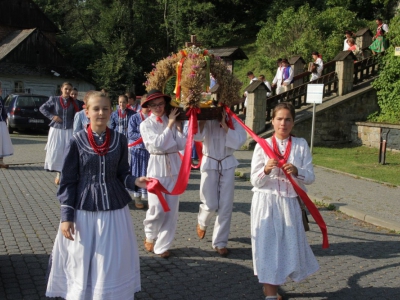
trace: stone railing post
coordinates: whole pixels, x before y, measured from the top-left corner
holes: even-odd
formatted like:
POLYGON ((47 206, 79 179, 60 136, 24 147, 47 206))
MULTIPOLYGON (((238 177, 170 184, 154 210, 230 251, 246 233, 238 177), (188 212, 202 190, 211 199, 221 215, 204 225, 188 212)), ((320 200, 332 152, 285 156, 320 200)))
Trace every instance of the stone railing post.
MULTIPOLYGON (((355 33, 355 39, 357 47, 361 50, 362 50, 370 46, 372 42, 373 33, 372 33, 370 29, 366 28, 362 28, 364 29, 361 29, 355 33)), ((371 55, 372 52, 370 51, 362 51, 363 53, 364 58, 371 55)))
MULTIPOLYGON (((293 72, 294 76, 298 75, 304 72, 305 72, 305 67, 306 63, 304 59, 301 56, 297 55, 292 57, 289 60, 289 62, 293 70, 293 72)), ((293 88, 303 84, 303 78, 297 80, 295 80, 292 85, 293 88)))
POLYGON ((245 89, 248 93, 247 100, 247 105, 246 112, 245 123, 250 129, 256 133, 261 133, 265 128, 266 124, 266 97, 267 87, 263 82, 259 81, 255 81, 245 89))
POLYGON ((356 58, 354 54, 350 51, 341 51, 334 59, 336 62, 336 68, 335 68, 338 78, 338 95, 341 96, 346 94, 352 91, 353 87, 354 75, 354 61, 356 58))

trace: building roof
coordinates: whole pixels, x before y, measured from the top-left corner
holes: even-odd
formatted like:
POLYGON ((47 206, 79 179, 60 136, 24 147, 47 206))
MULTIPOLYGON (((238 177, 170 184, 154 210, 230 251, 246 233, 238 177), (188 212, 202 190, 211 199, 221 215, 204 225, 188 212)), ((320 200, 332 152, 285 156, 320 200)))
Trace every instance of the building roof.
POLYGON ((36 30, 34 27, 33 29, 17 30, 12 32, 5 38, 1 41, 0 42, 0 61, 4 58, 22 42, 31 34, 36 30))
POLYGON ((228 58, 232 60, 239 60, 248 59, 248 58, 241 48, 236 46, 232 46, 234 47, 221 47, 209 49, 210 53, 211 53, 222 58, 228 58))
POLYGON ((359 30, 355 33, 355 35, 356 37, 361 36, 362 36, 366 33, 367 33, 371 36, 373 36, 373 35, 372 31, 368 28, 364 28, 359 30))
POLYGON ((354 60, 357 60, 356 56, 354 55, 352 51, 343 51, 339 52, 333 60, 334 61, 342 61, 349 57, 350 57, 354 60))
POLYGON ((21 63, 0 62, 0 75, 6 75, 11 76, 15 75, 36 76, 46 76, 57 77, 67 79, 77 79, 84 80, 90 83, 90 80, 86 79, 80 72, 75 69, 71 67, 61 67, 57 66, 53 67, 49 66, 30 65, 21 63))
POLYGON ((0 12, 2 12, 0 20, 0 24, 8 27, 20 29, 33 28, 38 28, 44 32, 53 32, 55 33, 59 31, 58 27, 49 19, 35 2, 31 0, 0 0, 0 12))
POLYGON ((296 55, 294 56, 293 56, 288 60, 290 65, 292 65, 296 63, 297 61, 302 60, 300 61, 304 64, 306 64, 306 62, 300 55, 296 55))
POLYGON ((262 87, 260 88, 264 87, 265 90, 270 91, 268 87, 265 84, 265 83, 259 80, 255 80, 245 88, 245 92, 246 91, 250 93, 253 93, 257 88, 262 87))

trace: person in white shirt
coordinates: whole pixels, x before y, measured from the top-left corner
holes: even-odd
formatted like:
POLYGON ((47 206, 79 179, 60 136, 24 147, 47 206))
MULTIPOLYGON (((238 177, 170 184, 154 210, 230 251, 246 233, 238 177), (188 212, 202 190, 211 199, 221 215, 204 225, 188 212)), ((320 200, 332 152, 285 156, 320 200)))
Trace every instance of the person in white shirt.
POLYGON ((278 67, 277 72, 273 81, 273 85, 271 86, 275 87, 276 85, 276 94, 278 95, 290 89, 290 84, 292 83, 294 75, 293 70, 290 65, 287 59, 282 59, 279 63, 279 60, 276 62, 281 65, 278 67))
POLYGON ((270 90, 266 92, 266 97, 270 97, 272 95, 271 90, 272 92, 271 83, 270 85, 269 81, 265 80, 265 76, 264 75, 260 75, 258 79, 263 82, 264 82, 264 83, 267 87, 270 90))
MULTIPOLYGON (((149 107, 151 111, 151 115, 140 124, 140 131, 144 144, 150 155, 147 171, 147 176, 151 178, 155 178, 170 192, 174 189, 181 166, 181 159, 179 155, 179 151, 184 149, 186 142, 186 137, 182 132, 182 122, 175 120, 179 113, 177 108, 172 109, 168 116, 171 98, 158 90, 151 90, 148 94, 146 100, 142 105, 143 109, 149 107)), ((164 258, 168 258, 170 255, 169 249, 173 242, 178 219, 179 199, 177 195, 164 194, 165 199, 170 209, 170 212, 164 212, 163 208, 156 194, 148 192, 148 208, 144 222, 145 233, 146 237, 144 243, 145 249, 150 252, 153 252, 164 258)))
POLYGON ((317 78, 321 77, 323 69, 323 64, 322 56, 318 53, 320 52, 315 51, 313 52, 312 53, 312 57, 314 61, 314 63, 318 65, 317 68, 317 78))
POLYGON ((230 226, 233 206, 234 192, 235 169, 239 163, 233 155, 234 151, 240 149, 246 140, 247 136, 242 126, 228 116, 224 111, 221 120, 200 121, 199 127, 199 131, 195 136, 195 140, 199 141, 203 141, 203 156, 200 169, 201 173, 200 194, 200 199, 202 203, 199 208, 197 227, 197 234, 200 239, 204 238, 208 226, 210 225, 212 217, 217 213, 212 239, 212 246, 220 255, 224 257, 228 255, 227 243, 230 231, 230 226))
MULTIPOLYGON (((250 81, 249 84, 253 83, 252 82, 257 80, 257 77, 255 77, 252 71, 248 71, 250 72, 247 72, 247 77, 248 77, 250 81)), ((247 90, 246 92, 245 90, 244 95, 246 98, 244 104, 244 113, 245 115, 245 111, 247 107, 248 95, 247 90)))
POLYGON ((346 32, 345 30, 345 38, 343 47, 343 51, 347 51, 349 47, 348 43, 348 39, 351 38, 353 38, 354 35, 352 31, 347 30, 346 32))

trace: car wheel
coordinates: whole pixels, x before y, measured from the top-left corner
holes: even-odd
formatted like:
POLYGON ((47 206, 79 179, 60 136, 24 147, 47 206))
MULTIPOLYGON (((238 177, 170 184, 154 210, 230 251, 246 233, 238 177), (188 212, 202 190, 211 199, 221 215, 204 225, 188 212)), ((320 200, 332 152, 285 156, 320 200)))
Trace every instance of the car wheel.
POLYGON ((8 120, 7 118, 6 124, 7 124, 8 131, 11 135, 14 131, 14 130, 10 125, 8 120))

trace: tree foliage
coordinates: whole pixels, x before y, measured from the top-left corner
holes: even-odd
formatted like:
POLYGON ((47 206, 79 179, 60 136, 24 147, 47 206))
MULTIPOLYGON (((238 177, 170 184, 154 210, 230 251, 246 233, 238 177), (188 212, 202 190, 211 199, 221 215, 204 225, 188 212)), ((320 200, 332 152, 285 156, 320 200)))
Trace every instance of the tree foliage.
POLYGON ((394 55, 394 46, 400 45, 400 15, 396 15, 391 21, 389 31, 386 36, 390 39, 391 46, 386 51, 385 55, 381 57, 380 68, 380 75, 372 84, 377 91, 378 103, 380 108, 380 112, 369 117, 372 121, 392 123, 400 124, 400 57, 394 55))
POLYGON ((330 59, 342 48, 344 30, 350 29, 357 30, 365 22, 362 18, 372 19, 377 13, 389 11, 392 0, 286 0, 283 6, 281 1, 247 0, 159 0, 152 1, 137 0, 34 0, 60 30, 57 40, 60 50, 69 62, 83 74, 95 81, 98 87, 120 92, 136 87, 136 92, 143 93, 144 73, 150 71, 154 62, 183 47, 185 42, 190 40, 190 34, 195 34, 205 48, 229 45, 238 45, 251 53, 249 60, 235 63, 235 72, 245 80, 245 72, 251 70, 264 73, 268 77, 274 73, 276 58, 298 54, 302 55, 306 60, 310 59, 310 52, 315 50, 322 53, 326 62, 330 59))

